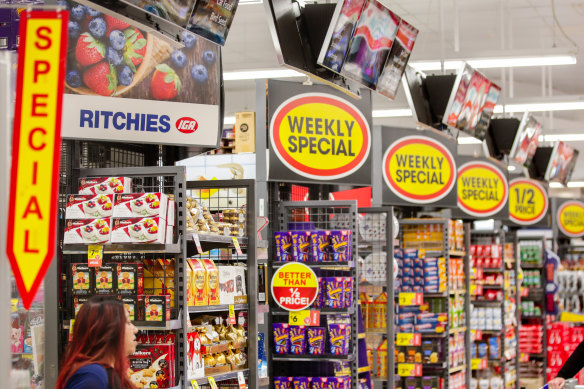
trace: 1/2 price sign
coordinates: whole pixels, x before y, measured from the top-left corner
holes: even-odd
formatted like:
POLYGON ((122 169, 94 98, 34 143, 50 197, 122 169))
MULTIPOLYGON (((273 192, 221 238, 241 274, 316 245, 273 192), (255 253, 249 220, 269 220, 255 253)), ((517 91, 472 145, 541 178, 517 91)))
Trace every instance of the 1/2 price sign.
POLYGON ((290 262, 278 269, 274 274, 271 281, 271 292, 275 302, 282 308, 289 311, 299 311, 308 308, 314 301, 318 295, 319 285, 318 278, 311 268, 299 262, 290 262))
POLYGON ((509 214, 511 221, 517 224, 524 225, 532 225, 537 223, 543 219, 548 211, 549 201, 547 192, 543 185, 534 180, 519 178, 512 181, 510 185, 509 204, 509 214))

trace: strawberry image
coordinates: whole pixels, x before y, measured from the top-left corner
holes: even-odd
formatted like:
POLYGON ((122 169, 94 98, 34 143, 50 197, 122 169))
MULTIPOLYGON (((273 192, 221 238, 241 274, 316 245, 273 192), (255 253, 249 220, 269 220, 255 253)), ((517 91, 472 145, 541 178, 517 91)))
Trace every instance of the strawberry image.
POLYGON ((112 189, 113 188, 117 186, 121 183, 119 179, 114 178, 109 181, 109 185, 112 189))
POLYGON ((109 232, 109 227, 105 227, 101 229, 100 228, 99 233, 102 235, 107 235, 109 232))
POLYGON ((106 50, 104 45, 100 42, 93 38, 93 36, 89 33, 84 33, 80 35, 77 41, 75 52, 75 57, 80 66, 85 67, 99 62, 105 58, 106 50))
POLYGON ((107 203, 109 203, 109 198, 106 196, 102 196, 104 195, 100 196, 99 195, 97 202, 98 200, 98 204, 103 205, 107 203))
POLYGON ((160 64, 156 66, 156 70, 153 75, 150 87, 151 94, 154 99, 161 100, 168 100, 177 96, 182 87, 181 81, 175 71, 166 64, 160 64))
POLYGON ((147 42, 143 35, 138 29, 134 27, 130 27, 123 31, 126 38, 126 43, 123 52, 124 63, 129 66, 134 73, 136 72, 136 67, 142 63, 144 56, 146 52, 146 46, 147 42))
POLYGON ((108 211, 112 209, 112 203, 107 203, 103 205, 102 208, 104 211, 108 211))
POLYGON ((153 219, 146 219, 143 223, 144 227, 146 228, 150 228, 157 225, 156 224, 153 219))
POLYGON ((158 227, 156 226, 154 226, 150 228, 149 227, 148 232, 150 234, 156 234, 158 231, 158 227))
POLYGON ((117 86, 117 77, 115 68, 110 64, 105 61, 99 63, 94 65, 85 71, 83 75, 83 79, 86 86, 96 93, 105 96, 111 96, 116 92, 117 86))
POLYGON ((109 15, 105 14, 104 16, 107 25, 106 36, 110 35, 111 31, 116 30, 120 30, 122 31, 131 26, 129 24, 120 20, 109 15))

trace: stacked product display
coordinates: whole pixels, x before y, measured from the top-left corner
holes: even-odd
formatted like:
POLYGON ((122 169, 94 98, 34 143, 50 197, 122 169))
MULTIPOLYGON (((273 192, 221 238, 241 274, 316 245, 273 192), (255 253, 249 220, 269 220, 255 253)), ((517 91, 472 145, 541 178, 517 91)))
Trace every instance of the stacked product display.
MULTIPOLYGON (((275 388, 284 389, 350 389, 355 383, 362 384, 357 374, 358 354, 357 338, 358 326, 355 284, 356 280, 357 236, 356 230, 338 229, 343 224, 331 223, 338 220, 333 208, 327 208, 327 202, 290 203, 281 207, 282 218, 279 222, 279 227, 273 235, 275 255, 271 262, 273 269, 282 268, 287 264, 298 263, 308 266, 316 277, 318 288, 314 301, 306 301, 306 308, 319 312, 319 322, 308 325, 296 324, 288 312, 290 301, 301 301, 305 289, 302 281, 290 281, 296 288, 291 298, 274 301, 271 308, 271 340, 272 348, 268 365, 271 370, 275 388), (299 206, 311 216, 301 222, 296 215, 300 215, 299 206)), ((334 205, 346 216, 356 219, 356 205, 350 203, 345 206, 334 205)))
POLYGON ((139 330, 137 351, 130 356, 131 379, 136 387, 183 388, 193 382, 206 385, 210 376, 220 385, 231 382, 241 373, 255 381, 248 370, 257 366, 257 347, 249 348, 248 331, 257 332, 255 313, 248 303, 248 295, 255 296, 255 250, 247 250, 250 228, 247 224, 248 196, 253 196, 253 181, 240 181, 237 187, 223 181, 203 182, 184 182, 184 168, 178 168, 122 169, 123 176, 99 177, 99 169, 91 171, 80 182, 80 195, 68 195, 64 226, 63 251, 66 259, 63 269, 68 284, 67 297, 62 324, 65 332, 73 326, 75 316, 84 302, 93 295, 112 295, 124 302, 139 330), (251 275, 248 266, 254 270, 251 275))

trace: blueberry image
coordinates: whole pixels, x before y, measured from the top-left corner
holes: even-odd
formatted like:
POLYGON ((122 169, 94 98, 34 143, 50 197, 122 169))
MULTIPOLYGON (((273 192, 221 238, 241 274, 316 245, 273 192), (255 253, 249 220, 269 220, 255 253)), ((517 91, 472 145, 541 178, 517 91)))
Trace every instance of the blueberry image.
POLYGON ((161 16, 160 15, 157 9, 154 7, 150 5, 149 5, 145 7, 145 10, 157 16, 161 16))
POLYGON ((208 72, 205 66, 203 65, 194 65, 191 70, 191 74, 193 78, 196 82, 205 83, 208 79, 208 72))
POLYGON ((66 10, 68 7, 68 5, 66 1, 64 0, 58 0, 57 2, 57 6, 58 5, 65 8, 66 10))
POLYGON ((69 86, 73 88, 77 88, 81 86, 82 84, 82 80, 81 76, 77 70, 70 70, 69 72, 68 70, 66 77, 66 81, 69 86))
POLYGON ((71 20, 68 23, 68 31, 69 37, 74 39, 78 37, 80 34, 80 27, 78 22, 71 20))
POLYGON ((107 59, 112 65, 117 66, 121 64, 123 60, 123 56, 121 52, 117 50, 116 50, 112 47, 108 47, 107 50, 107 54, 106 52, 107 59))
POLYGON ((72 19, 76 21, 81 21, 85 15, 85 7, 82 5, 76 5, 71 8, 70 12, 71 18, 72 19))
POLYGON ((186 31, 183 30, 182 32, 182 36, 184 43, 187 48, 193 48, 196 42, 196 37, 193 33, 186 31))
POLYGON ((106 23, 104 19, 100 17, 99 17, 92 19, 89 24, 89 30, 90 32, 93 36, 94 37, 98 39, 102 38, 105 34, 107 28, 106 23))
POLYGON ((133 73, 129 66, 123 66, 123 68, 118 73, 118 81, 119 81, 121 85, 128 86, 132 83, 133 79, 133 73))
POLYGON ((119 30, 114 30, 110 33, 109 37, 110 43, 113 48, 117 50, 122 50, 124 47, 126 43, 126 38, 123 32, 119 30))
POLYGON ((178 50, 172 53, 171 58, 172 63, 178 68, 183 68, 186 66, 187 62, 187 57, 182 51, 178 50))
POLYGON ((213 51, 209 50, 208 50, 203 53, 203 59, 205 63, 209 64, 213 64, 215 61, 215 54, 213 51))
POLYGON ((101 12, 100 12, 89 7, 86 7, 86 11, 89 16, 93 18, 101 15, 101 12))

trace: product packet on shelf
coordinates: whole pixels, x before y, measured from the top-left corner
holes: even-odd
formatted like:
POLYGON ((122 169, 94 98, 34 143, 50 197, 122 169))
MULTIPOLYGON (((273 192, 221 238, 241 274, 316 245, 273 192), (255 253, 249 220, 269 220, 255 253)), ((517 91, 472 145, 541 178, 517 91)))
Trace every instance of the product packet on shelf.
POLYGON ((139 295, 138 298, 139 315, 138 319, 141 320, 155 322, 165 322, 170 321, 170 295, 161 296, 139 295))
POLYGON ((130 193, 132 190, 132 179, 127 177, 93 177, 89 178, 82 178, 80 181, 79 194, 84 195, 109 194, 130 193))
POLYGON ((290 326, 289 332, 290 350, 290 354, 306 354, 306 326, 290 326))
POLYGON ((292 377, 282 376, 277 376, 273 378, 274 384, 274 389, 293 389, 292 386, 292 377))
POLYGON ((130 379, 135 386, 139 388, 171 388, 174 384, 175 375, 174 368, 175 364, 174 357, 174 344, 139 344, 135 353, 130 356, 130 379))
POLYGON ((125 308, 127 309, 130 314, 130 317, 132 321, 137 320, 138 306, 137 296, 123 295, 125 296, 118 295, 118 299, 123 303, 125 308))
POLYGON ((343 277, 344 293, 344 307, 347 308, 351 307, 353 304, 353 279, 350 277, 343 277))
POLYGON ((96 294, 107 295, 112 295, 115 293, 116 281, 116 268, 115 264, 103 264, 101 267, 92 269, 93 271, 95 291, 96 294))
POLYGON ((166 244, 166 222, 163 218, 156 217, 120 219, 112 219, 112 230, 111 239, 112 243, 125 243, 166 244))
POLYGON ((350 331, 350 325, 344 324, 328 324, 329 332, 330 346, 330 350, 331 354, 336 355, 348 355, 348 350, 350 331))
POLYGON ((121 295, 131 295, 136 296, 144 293, 144 269, 142 263, 119 263, 116 265, 117 281, 117 292, 121 295))
POLYGON ((201 261, 206 271, 206 292, 208 300, 208 305, 220 305, 219 277, 219 273, 214 263, 211 259, 202 259, 201 261))
POLYGON ((115 195, 113 214, 113 218, 126 218, 149 217, 157 216, 166 220, 169 200, 165 194, 161 193, 128 193, 124 194, 119 194, 115 195))
POLYGON ((292 247, 293 257, 293 261, 300 262, 304 262, 311 261, 311 253, 310 249, 311 239, 311 231, 291 231, 292 241, 293 245, 292 247))
POLYGON ((284 323, 273 323, 273 330, 275 350, 275 354, 289 354, 290 348, 289 337, 289 333, 290 329, 288 324, 284 323))
POLYGON ((90 296, 73 296, 73 305, 75 316, 76 317, 82 305, 89 300, 90 296))
POLYGON ((72 289, 73 295, 80 296, 85 296, 93 294, 94 289, 92 277, 92 269, 86 264, 73 263, 71 266, 71 271, 72 289))
POLYGON ((201 261, 197 258, 189 258, 187 260, 192 269, 193 273, 193 281, 192 285, 193 289, 192 291, 193 297, 193 306, 204 306, 209 305, 208 301, 206 283, 206 272, 205 267, 201 261))
POLYGON ((102 245, 110 243, 111 239, 111 218, 105 218, 102 219, 67 220, 65 230, 63 244, 89 244, 102 245))
POLYGON ((287 231, 282 231, 278 232, 274 232, 274 236, 276 244, 276 255, 277 261, 282 261, 286 262, 292 260, 292 237, 291 232, 287 231))
POLYGON ((325 277, 326 287, 325 301, 325 305, 329 308, 345 308, 345 294, 344 281, 343 277, 325 277))
POLYGON ((175 273, 174 275, 175 267, 174 262, 176 261, 172 258, 158 258, 155 263, 154 270, 154 275, 161 283, 162 288, 155 294, 160 295, 170 295, 171 304, 171 308, 174 308, 174 285, 175 273))
POLYGON ((310 385, 311 377, 293 377, 292 385, 293 389, 311 389, 310 385))
POLYGON ((311 355, 323 355, 325 350, 325 337, 326 332, 324 327, 308 327, 306 331, 307 335, 308 353, 311 355))
POLYGON ((245 268, 241 266, 218 266, 217 268, 219 272, 220 298, 221 304, 234 304, 236 296, 246 296, 245 275, 245 268))
POLYGON ((113 213, 113 195, 80 195, 72 194, 67 196, 67 201, 65 213, 65 219, 90 219, 111 217, 113 213))
POLYGON ((329 238, 330 232, 328 231, 311 231, 310 240, 311 240, 312 260, 316 262, 321 262, 330 260, 330 242, 329 238))
POLYGON ((312 389, 333 389, 332 385, 334 385, 330 381, 330 377, 313 377, 312 380, 312 389))
POLYGON ((335 261, 345 262, 351 260, 351 230, 336 230, 334 231, 330 231, 330 241, 332 252, 332 260, 335 261))

